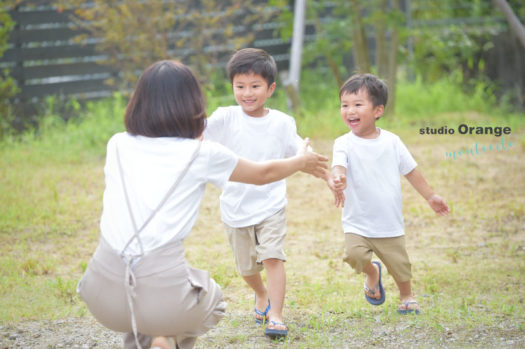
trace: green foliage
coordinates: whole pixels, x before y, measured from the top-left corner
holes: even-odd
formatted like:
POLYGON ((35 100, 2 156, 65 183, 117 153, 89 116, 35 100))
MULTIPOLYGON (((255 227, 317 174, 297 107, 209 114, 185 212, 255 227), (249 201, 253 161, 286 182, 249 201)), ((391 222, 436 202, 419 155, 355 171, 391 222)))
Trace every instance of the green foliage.
MULTIPOLYGON (((463 71, 471 76, 477 76, 484 71, 484 62, 479 59, 480 54, 492 47, 491 39, 498 34, 506 31, 508 27, 499 11, 495 10, 490 0, 465 1, 440 1, 422 0, 417 2, 412 2, 412 15, 414 26, 411 35, 414 40, 414 68, 417 74, 422 76, 425 81, 435 81, 440 79, 443 75, 455 70, 460 66, 463 66, 463 71)), ((517 14, 525 10, 523 3, 512 2, 513 9, 517 14)))
MULTIPOLYGON (((243 46, 252 41, 254 37, 253 26, 258 23, 263 23, 275 14, 275 9, 266 9, 263 3, 253 0, 244 1, 232 0, 222 1, 204 0, 197 3, 191 0, 173 1, 145 1, 141 0, 117 1, 95 0, 93 6, 83 6, 84 0, 56 0, 57 7, 74 8, 74 18, 79 27, 86 29, 91 37, 98 39, 97 49, 109 56, 104 63, 113 66, 122 74, 123 86, 118 85, 120 81, 108 80, 109 84, 117 85, 121 90, 132 89, 138 77, 138 73, 154 62, 163 59, 177 59, 191 66, 208 83, 208 74, 219 58, 219 53, 230 52, 243 46)), ((88 34, 77 37, 79 43, 86 38, 88 34)))
MULTIPOLYGON (((115 94, 113 98, 81 104, 74 100, 68 100, 66 108, 58 99, 51 97, 47 98, 41 122, 37 129, 16 137, 9 137, 0 143, 0 147, 23 146, 32 146, 38 143, 37 152, 47 159, 70 159, 76 161, 89 156, 103 153, 107 141, 112 134, 124 130, 123 117, 126 100, 121 94, 115 94), (59 112, 65 108, 71 113, 80 116, 64 120, 59 112)), ((490 115, 494 118, 513 118, 510 105, 497 100, 491 83, 480 81, 476 82, 469 91, 465 90, 461 72, 457 71, 448 76, 432 83, 427 83, 419 76, 413 83, 402 79, 398 85, 398 103, 395 116, 384 116, 380 122, 382 126, 443 123, 448 121, 455 122, 466 113, 472 112, 490 115), (434 120, 434 115, 440 115, 440 119, 434 120)), ((333 137, 349 131, 341 121, 339 114, 339 90, 333 76, 326 73, 326 67, 303 72, 300 94, 303 101, 301 113, 295 116, 300 135, 316 138, 333 137)), ((236 104, 231 92, 231 85, 221 72, 213 77, 214 82, 205 89, 208 116, 219 106, 236 104)), ((274 94, 267 102, 268 107, 288 112, 286 93, 279 84, 274 94)))
POLYGON ((329 68, 331 73, 335 79, 335 83, 339 87, 347 74, 348 74, 342 60, 349 55, 353 40, 351 27, 352 25, 352 17, 348 15, 353 12, 350 9, 351 6, 349 1, 341 1, 335 2, 324 0, 319 1, 307 2, 307 17, 313 24, 316 34, 313 40, 306 44, 304 50, 304 64, 311 64, 315 62, 322 64, 326 64, 329 68))
POLYGON ((107 141, 113 134, 124 130, 123 118, 126 101, 121 94, 115 93, 113 97, 98 101, 91 101, 81 105, 75 100, 61 101, 52 96, 46 99, 39 125, 34 129, 30 129, 19 135, 7 137, 0 144, 0 149, 12 147, 17 148, 34 147, 38 148, 32 154, 50 161, 63 161, 67 159, 71 161, 77 161, 94 156, 98 156, 104 152, 107 141), (82 115, 65 120, 59 112, 65 107, 61 103, 66 103, 71 113, 82 115))
MULTIPOLYGON (((352 72, 348 62, 350 53, 357 49, 356 36, 352 33, 355 26, 355 11, 350 4, 355 3, 362 9, 361 14, 368 38, 375 37, 376 45, 373 72, 391 82, 397 74, 385 68, 395 56, 390 57, 393 49, 386 45, 392 38, 396 28, 399 42, 397 58, 404 71, 409 71, 422 78, 424 82, 441 81, 446 75, 461 73, 462 84, 468 89, 476 89, 486 69, 486 63, 482 58, 482 54, 493 47, 492 41, 495 36, 507 30, 508 26, 500 13, 496 11, 490 0, 462 1, 449 0, 443 1, 424 0, 411 2, 411 26, 407 28, 406 15, 403 11, 393 9, 393 1, 382 0, 364 1, 335 1, 321 0, 307 3, 308 24, 315 29, 315 36, 306 41, 303 59, 304 64, 315 65, 326 68, 326 73, 332 73, 337 88, 352 72), (414 51, 407 50, 407 42, 410 38, 414 51)), ((281 38, 288 39, 291 35, 292 23, 290 11, 284 11, 288 20, 287 25, 280 29, 281 38)), ((514 0, 508 2, 517 15, 525 13, 523 2, 514 0)))
MULTIPOLYGON (((2 139, 9 131, 14 118, 12 110, 11 98, 15 96, 19 91, 15 81, 11 76, 10 78, 8 69, 0 69, 0 139, 2 139)), ((8 47, 7 43, 10 31, 11 31, 15 24, 12 20, 8 12, 8 8, 0 5, 0 58, 8 47)))
MULTIPOLYGON (((427 126, 433 124, 441 125, 447 122, 456 123, 462 119, 465 114, 472 112, 491 116, 495 120, 508 119, 513 123, 522 116, 511 113, 512 107, 508 104, 497 100, 492 84, 488 82, 478 81, 467 90, 463 81, 461 72, 457 71, 432 83, 426 83, 421 76, 413 82, 403 80, 399 81, 397 88, 397 103, 395 115, 382 117, 377 124, 386 128, 425 124, 427 126), (435 119, 435 115, 441 116, 435 119)), ((341 120, 339 112, 339 90, 336 86, 334 77, 328 74, 322 69, 302 73, 301 96, 303 102, 303 116, 296 118, 298 129, 301 135, 312 137, 333 137, 349 131, 341 120)), ((277 88, 277 92, 269 101, 280 108, 286 108, 277 88)))

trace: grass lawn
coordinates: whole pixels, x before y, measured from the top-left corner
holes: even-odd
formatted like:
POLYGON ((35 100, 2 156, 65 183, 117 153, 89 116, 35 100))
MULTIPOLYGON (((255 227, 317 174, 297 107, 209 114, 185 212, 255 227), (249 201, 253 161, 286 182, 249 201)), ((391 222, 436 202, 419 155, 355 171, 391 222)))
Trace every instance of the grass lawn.
MULTIPOLYGON (((448 217, 438 217, 404 178, 402 185, 407 243, 413 266, 413 289, 423 311, 420 316, 401 316, 396 313, 399 297, 393 279, 385 271, 383 278, 387 299, 383 306, 371 307, 363 298, 363 275, 357 275, 342 261, 343 243, 339 210, 333 206, 330 192, 321 180, 299 173, 288 179, 288 232, 286 246, 287 291, 284 314, 291 333, 285 342, 271 342, 264 337, 263 329, 252 324, 253 294, 236 273, 232 255, 220 220, 217 188, 208 186, 196 227, 185 243, 187 258, 193 266, 208 270, 222 287, 229 306, 226 318, 213 330, 198 340, 197 347, 311 348, 372 347, 468 347, 525 347, 524 286, 525 282, 525 128, 523 122, 504 138, 507 149, 501 150, 502 137, 490 135, 420 135, 416 125, 391 130, 399 134, 419 164, 419 169, 436 192, 447 200, 453 211, 448 217), (463 155, 455 160, 445 157, 446 152, 475 147, 477 143, 480 155, 463 155)), ((101 154, 77 158, 59 157, 35 146, 0 147, 0 324, 5 325, 23 321, 91 316, 75 294, 76 284, 96 247, 102 200, 104 159, 101 154)), ((331 156, 332 139, 313 139, 315 151, 331 156)))

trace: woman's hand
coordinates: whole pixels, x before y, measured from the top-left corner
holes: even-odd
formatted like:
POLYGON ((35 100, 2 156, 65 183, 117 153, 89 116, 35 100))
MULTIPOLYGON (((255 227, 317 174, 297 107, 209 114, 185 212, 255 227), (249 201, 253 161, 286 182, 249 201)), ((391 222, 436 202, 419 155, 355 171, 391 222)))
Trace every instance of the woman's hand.
POLYGON ((238 164, 232 173, 229 179, 230 181, 261 185, 283 179, 298 171, 303 171, 318 177, 323 177, 327 166, 328 158, 313 152, 307 151, 308 144, 307 140, 297 155, 289 158, 283 159, 270 160, 262 162, 254 162, 243 158, 239 158, 238 164))
POLYGON ((305 162, 303 167, 301 171, 312 175, 318 178, 325 178, 325 171, 327 168, 327 164, 328 158, 322 155, 316 153, 307 149, 311 148, 309 144, 310 142, 308 138, 306 138, 302 146, 297 153, 297 156, 304 157, 305 162))

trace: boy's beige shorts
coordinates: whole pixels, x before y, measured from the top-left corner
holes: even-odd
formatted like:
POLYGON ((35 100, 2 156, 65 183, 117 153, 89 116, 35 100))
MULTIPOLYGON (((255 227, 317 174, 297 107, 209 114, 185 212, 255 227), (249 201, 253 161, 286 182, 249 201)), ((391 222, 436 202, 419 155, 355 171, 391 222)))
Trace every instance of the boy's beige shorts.
MULTIPOLYGON (((221 289, 210 276, 209 272, 189 267, 185 261, 183 242, 177 241, 166 245, 147 253, 134 265, 133 270, 136 280, 134 303, 134 311, 141 342, 145 336, 176 336, 178 348, 192 348, 197 337, 214 327, 225 314, 226 306, 221 289)), ((102 237, 100 242, 78 286, 77 291, 95 318, 102 324, 112 330, 120 332, 132 332, 131 315, 125 289, 125 272, 126 266, 119 254, 109 246, 102 237)), ((126 341, 131 347, 135 347, 134 340, 126 341)))
POLYGON ((246 227, 236 228, 224 224, 226 232, 233 254, 237 269, 242 276, 248 276, 253 275, 259 272, 263 269, 262 261, 273 258, 286 261, 286 257, 283 247, 286 234, 286 218, 285 207, 275 214, 264 220, 258 224, 246 227))
POLYGON ((409 281, 411 278, 411 265, 405 245, 405 235, 391 238, 370 238, 352 233, 345 233, 345 247, 343 260, 346 262, 359 274, 367 264, 371 262, 373 252, 385 265, 389 273, 399 282, 409 281))

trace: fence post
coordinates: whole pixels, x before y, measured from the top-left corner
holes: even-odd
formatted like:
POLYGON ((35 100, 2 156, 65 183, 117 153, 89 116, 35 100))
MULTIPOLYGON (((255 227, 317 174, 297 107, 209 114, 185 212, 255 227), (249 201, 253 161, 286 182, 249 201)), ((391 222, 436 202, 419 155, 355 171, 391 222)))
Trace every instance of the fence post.
POLYGON ((289 73, 283 84, 287 92, 289 107, 297 114, 300 110, 299 90, 300 82, 301 63, 304 35, 305 0, 295 0, 294 7, 294 13, 293 32, 289 68, 289 73))

